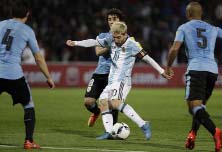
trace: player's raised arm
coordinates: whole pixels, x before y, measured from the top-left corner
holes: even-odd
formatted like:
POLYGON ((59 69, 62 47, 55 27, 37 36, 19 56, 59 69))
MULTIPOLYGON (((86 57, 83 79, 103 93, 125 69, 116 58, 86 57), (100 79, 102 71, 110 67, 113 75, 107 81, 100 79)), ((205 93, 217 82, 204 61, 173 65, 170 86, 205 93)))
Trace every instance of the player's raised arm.
POLYGON ((88 40, 76 41, 68 40, 66 41, 66 45, 70 46, 71 47, 77 46, 86 47, 90 47, 101 46, 97 40, 93 39, 86 39, 88 40))

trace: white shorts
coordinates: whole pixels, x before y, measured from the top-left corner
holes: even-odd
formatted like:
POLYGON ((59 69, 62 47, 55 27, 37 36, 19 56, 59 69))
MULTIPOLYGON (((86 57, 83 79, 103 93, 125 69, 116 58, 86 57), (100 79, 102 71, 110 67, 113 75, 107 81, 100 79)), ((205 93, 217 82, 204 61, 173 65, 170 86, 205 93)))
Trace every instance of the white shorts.
POLYGON ((101 94, 99 99, 101 100, 104 99, 108 99, 109 101, 117 99, 118 100, 124 101, 125 100, 127 96, 130 91, 131 87, 131 85, 128 85, 122 82, 115 82, 115 83, 108 85, 107 85, 101 94))

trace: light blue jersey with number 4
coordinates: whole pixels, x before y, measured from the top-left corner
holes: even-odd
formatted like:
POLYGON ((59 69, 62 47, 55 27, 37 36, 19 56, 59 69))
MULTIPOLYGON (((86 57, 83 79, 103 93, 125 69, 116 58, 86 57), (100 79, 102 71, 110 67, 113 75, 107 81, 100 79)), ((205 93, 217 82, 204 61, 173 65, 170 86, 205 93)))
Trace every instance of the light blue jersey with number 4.
POLYGON ((32 29, 28 26, 23 23, 13 19, 8 19, 10 20, 5 20, 1 22, 0 23, 0 78, 8 79, 13 80, 18 79, 24 76, 21 65, 20 66, 21 60, 21 58, 23 51, 27 44, 28 44, 33 53, 35 53, 39 51, 39 49, 35 35, 32 29))
POLYGON ((208 71, 214 73, 218 73, 218 68, 214 55, 214 51, 216 39, 217 37, 222 38, 222 30, 219 28, 211 25, 203 21, 199 20, 192 20, 184 24, 179 27, 176 33, 176 36, 174 41, 177 41, 184 42, 186 47, 186 52, 188 60, 188 64, 187 73, 189 70, 202 71, 208 71))

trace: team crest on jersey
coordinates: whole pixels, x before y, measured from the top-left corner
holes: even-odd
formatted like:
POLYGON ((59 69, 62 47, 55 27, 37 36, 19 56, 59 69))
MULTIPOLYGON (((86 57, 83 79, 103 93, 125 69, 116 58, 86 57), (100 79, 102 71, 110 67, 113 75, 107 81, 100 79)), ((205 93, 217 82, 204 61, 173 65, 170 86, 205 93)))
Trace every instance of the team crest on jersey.
POLYGON ((113 46, 110 48, 115 49, 116 49, 116 46, 113 46))
POLYGON ((125 52, 125 47, 122 47, 122 52, 125 52))

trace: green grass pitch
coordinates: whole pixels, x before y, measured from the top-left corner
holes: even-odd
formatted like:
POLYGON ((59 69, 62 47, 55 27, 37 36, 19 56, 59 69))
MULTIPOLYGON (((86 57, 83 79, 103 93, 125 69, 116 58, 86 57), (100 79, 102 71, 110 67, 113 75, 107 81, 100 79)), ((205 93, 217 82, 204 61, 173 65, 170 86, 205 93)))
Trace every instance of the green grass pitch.
MULTIPOLYGON (((130 120, 121 113, 119 115, 119 121, 127 123, 131 129, 131 133, 128 139, 124 141, 120 140, 111 140, 99 141, 94 138, 104 132, 101 116, 93 128, 89 128, 87 125, 87 121, 90 114, 83 105, 83 98, 85 89, 57 89, 53 90, 43 89, 32 89, 32 93, 35 103, 37 120, 34 138, 36 142, 40 144, 44 148, 39 151, 43 152, 54 151, 64 152, 62 151, 79 152, 92 152, 96 151, 119 152, 127 152, 131 151, 138 152, 144 151, 149 152, 184 152, 189 151, 184 148, 184 143, 189 129, 191 125, 191 118, 188 113, 186 103, 184 100, 184 89, 137 89, 133 88, 127 98, 126 102, 130 104, 145 120, 151 121, 152 129, 152 139, 149 141, 145 141, 142 131, 130 120), (47 149, 47 147, 54 147, 54 149, 47 149)), ((12 108, 12 102, 10 96, 4 92, 0 97, 0 145, 7 145, 10 147, 0 146, 0 152, 19 152, 24 151, 22 147, 24 140, 23 109, 19 104, 12 108)), ((222 128, 222 93, 221 89, 216 89, 207 105, 207 110, 218 127, 222 128)), ((196 146, 193 152, 214 152, 214 143, 210 134, 202 127, 201 127, 197 135, 196 146)))

